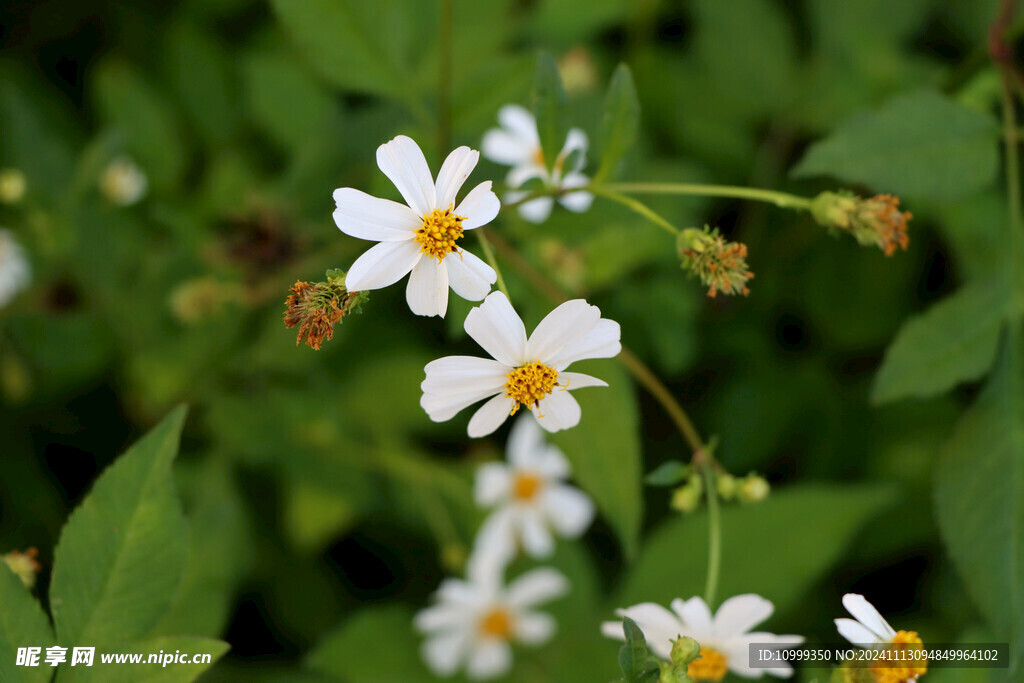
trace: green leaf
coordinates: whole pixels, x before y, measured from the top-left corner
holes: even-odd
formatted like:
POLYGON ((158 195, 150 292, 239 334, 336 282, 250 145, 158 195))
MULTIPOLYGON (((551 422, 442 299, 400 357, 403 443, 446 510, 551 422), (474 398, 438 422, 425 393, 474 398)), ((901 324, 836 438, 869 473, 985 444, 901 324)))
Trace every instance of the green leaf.
POLYGON ((180 23, 168 32, 165 63, 172 83, 179 98, 201 134, 210 142, 221 143, 227 140, 235 130, 239 120, 237 75, 234 69, 234 63, 224 46, 214 35, 187 23, 180 23))
POLYGON ((629 67, 621 63, 615 70, 606 96, 599 140, 600 144, 601 164, 594 178, 596 182, 612 177, 619 163, 635 145, 639 127, 640 113, 640 106, 632 76, 629 67))
POLYGON ((49 667, 32 667, 16 666, 17 647, 38 647, 45 648, 54 644, 54 634, 47 618, 39 604, 19 578, 0 559, 0 653, 0 681, 16 683, 44 682, 50 679, 52 672, 49 667))
POLYGON ((573 393, 582 407, 582 418, 578 427, 553 434, 551 439, 566 455, 573 467, 573 474, 580 485, 594 500, 617 534, 627 557, 632 557, 637 550, 640 524, 642 519, 640 427, 637 402, 632 383, 625 371, 613 360, 602 360, 574 366, 572 370, 586 372, 607 381, 607 388, 592 388, 573 393))
POLYGON ((167 636, 147 639, 96 649, 94 667, 60 668, 58 683, 72 680, 76 683, 88 683, 94 681, 98 683, 190 683, 198 678, 224 655, 230 648, 228 643, 216 639, 188 636, 167 636), (210 662, 206 663, 151 663, 147 661, 151 654, 161 654, 179 654, 191 657, 197 655, 210 655, 210 662), (142 663, 101 664, 100 653, 125 654, 143 654, 142 663))
POLYGON ((58 638, 62 643, 100 645, 130 641, 145 635, 165 612, 179 585, 185 560, 187 531, 171 475, 171 464, 176 455, 186 410, 180 406, 131 448, 100 476, 93 489, 65 525, 56 549, 50 601, 58 638))
POLYGON ((541 146, 548 169, 552 169, 563 146, 569 129, 567 111, 567 96, 562 84, 556 63, 550 54, 542 52, 538 58, 536 77, 533 94, 533 112, 536 119, 541 146))
POLYGON ((992 378, 976 401, 962 418, 942 452, 935 468, 934 505, 940 532, 968 591, 987 620, 996 639, 1010 643, 1010 667, 1005 680, 1017 680, 1024 669, 1024 477, 1024 347, 1018 321, 1004 336, 1004 345, 992 378))
POLYGON ((691 471, 690 467, 679 461, 674 460, 663 463, 645 476, 644 482, 650 486, 663 487, 673 486, 681 482, 689 476, 691 471))
POLYGON ((995 359, 1002 322, 1006 313, 1005 290, 997 281, 987 281, 966 286, 933 306, 926 312, 907 320, 888 349, 873 386, 871 400, 877 405, 908 397, 927 397, 942 393, 962 382, 976 380, 988 371, 995 359))
POLYGON ((944 200, 969 196, 983 189, 994 181, 998 163, 997 144, 997 126, 990 116, 964 106, 932 90, 920 90, 893 98, 876 110, 856 115, 838 128, 832 135, 813 145, 791 173, 796 177, 832 175, 847 183, 861 183, 885 192, 925 199, 944 200))
POLYGON ((590 0, 584 3, 573 0, 545 0, 540 2, 533 22, 537 32, 545 38, 567 44, 583 41, 605 27, 624 20, 631 4, 629 0, 590 0))
MULTIPOLYGON (((874 486, 841 486, 818 484, 805 484, 771 494, 764 502, 747 506, 725 507, 722 511, 722 553, 719 598, 753 591, 772 601, 779 612, 791 607, 812 582, 836 562, 861 526, 893 501, 890 488, 874 486), (799 539, 799 551, 780 552, 781 539, 799 539), (765 571, 762 560, 771 562, 772 571, 765 571)), ((675 598, 687 598, 700 593, 705 583, 708 545, 706 511, 668 522, 652 535, 629 575, 615 605, 620 607, 650 600, 665 605, 675 598)))
POLYGON ((623 682, 628 683, 645 683, 650 680, 656 681, 660 673, 660 669, 650 653, 643 634, 641 630, 634 621, 627 617, 623 617, 623 626, 625 641, 619 651, 618 662, 623 674, 623 682), (654 676, 652 680, 652 671, 654 676))

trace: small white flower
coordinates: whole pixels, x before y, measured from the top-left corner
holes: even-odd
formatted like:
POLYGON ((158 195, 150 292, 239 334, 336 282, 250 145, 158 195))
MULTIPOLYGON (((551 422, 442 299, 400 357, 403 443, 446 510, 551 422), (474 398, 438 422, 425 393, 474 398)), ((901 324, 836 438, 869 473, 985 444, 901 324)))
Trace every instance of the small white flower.
MULTIPOLYGON (((759 678, 766 673, 783 678, 790 677, 794 670, 787 664, 771 668, 751 668, 749 660, 749 644, 754 643, 766 643, 778 648, 791 647, 803 642, 804 638, 797 635, 777 635, 765 632, 749 632, 752 628, 769 617, 774 610, 771 602, 755 594, 743 594, 726 599, 713 616, 703 598, 694 597, 686 601, 677 598, 671 602, 672 611, 654 603, 642 603, 617 611, 618 615, 628 617, 638 624, 654 654, 665 660, 669 658, 673 641, 680 636, 689 636, 699 643, 701 657, 690 664, 689 675, 697 681, 720 681, 729 670, 743 678, 759 678)), ((619 620, 602 623, 602 634, 624 641, 622 624, 619 620)))
MULTIPOLYGON (((909 649, 920 648, 924 645, 917 633, 912 631, 894 630, 881 614, 862 594, 845 594, 842 600, 844 606, 854 619, 844 618, 834 619, 838 632, 851 643, 864 648, 876 648, 888 645, 896 645, 909 649)), ((905 666, 886 666, 871 669, 879 683, 914 683, 922 675, 927 672, 927 662, 923 657, 919 660, 909 658, 900 661, 905 662, 905 666)))
POLYGON ((405 136, 399 136, 377 148, 378 167, 394 184, 408 205, 374 197, 353 188, 339 188, 333 193, 337 207, 333 216, 338 227, 349 236, 378 242, 355 261, 346 276, 346 287, 351 291, 373 290, 389 286, 411 272, 407 287, 407 300, 411 310, 418 315, 444 317, 447 310, 449 287, 466 300, 483 300, 496 280, 496 272, 477 257, 457 245, 465 231, 483 226, 495 218, 501 207, 489 180, 472 189, 456 208, 455 201, 458 192, 478 162, 480 153, 464 146, 452 151, 443 164, 435 182, 422 152, 413 140, 405 136))
POLYGON ((142 170, 130 158, 122 156, 114 160, 108 165, 103 174, 100 185, 104 196, 113 203, 122 206, 128 206, 136 203, 144 197, 148 188, 148 179, 142 170))
MULTIPOLYGON (((529 180, 540 179, 546 187, 561 190, 567 190, 588 186, 589 178, 581 172, 584 165, 588 142, 587 136, 582 130, 574 128, 569 131, 565 143, 556 160, 552 171, 548 170, 540 143, 536 121, 532 113, 519 105, 506 105, 499 110, 498 118, 501 128, 492 129, 485 134, 482 143, 482 150, 485 157, 497 163, 512 166, 505 182, 512 188, 519 188, 529 180), (572 163, 566 167, 572 157, 572 163)), ((530 222, 541 223, 548 218, 556 201, 554 197, 540 197, 523 203, 518 207, 519 213, 530 222)), ((575 212, 587 212, 593 201, 593 195, 583 191, 574 191, 560 196, 557 201, 566 208, 575 212)), ((508 193, 505 202, 513 203, 521 200, 531 193, 520 190, 508 193)))
POLYGON ((415 628, 426 635, 421 652, 429 667, 439 675, 450 676, 463 666, 471 679, 487 679, 506 673, 512 664, 511 642, 527 645, 540 645, 550 640, 556 629, 556 622, 550 615, 533 610, 535 606, 564 595, 569 589, 569 582, 561 573, 549 568, 534 569, 513 580, 507 587, 503 585, 503 564, 470 559, 466 580, 444 579, 435 595, 437 603, 417 613, 414 622, 415 628))
POLYGON ((23 249, 10 230, 0 229, 0 307, 4 307, 21 291, 29 286, 31 279, 31 268, 23 249))
POLYGON ((475 499, 480 506, 496 507, 481 527, 479 545, 501 555, 513 555, 520 545, 532 557, 548 557, 554 549, 552 533, 569 538, 580 537, 593 520, 595 509, 591 499, 578 489, 563 483, 570 474, 570 466, 562 452, 544 441, 541 430, 534 419, 522 417, 513 426, 508 443, 508 463, 486 463, 477 470, 475 485, 475 499))
POLYGON ((421 386, 423 393, 420 404, 434 422, 448 421, 463 409, 484 399, 490 399, 475 412, 468 425, 469 437, 481 437, 490 434, 522 406, 527 406, 546 430, 552 432, 576 426, 580 420, 582 410, 568 390, 608 384, 589 375, 564 371, 572 363, 582 359, 615 357, 621 349, 619 323, 600 317, 600 310, 580 298, 561 304, 543 319, 528 339, 523 323, 503 293, 495 291, 466 316, 465 331, 496 360, 463 356, 449 356, 428 363, 425 369, 426 377, 421 386))

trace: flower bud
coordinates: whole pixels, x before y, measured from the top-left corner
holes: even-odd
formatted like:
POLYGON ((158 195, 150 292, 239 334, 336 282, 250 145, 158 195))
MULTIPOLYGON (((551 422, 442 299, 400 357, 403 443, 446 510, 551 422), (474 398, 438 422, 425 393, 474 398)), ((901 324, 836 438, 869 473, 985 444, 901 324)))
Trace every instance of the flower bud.
POLYGON ((7 565, 22 581, 26 587, 30 589, 34 587, 36 580, 36 576, 41 569, 40 565, 36 559, 38 555, 37 549, 33 547, 22 553, 17 550, 12 551, 0 557, 7 565))
POLYGON ((111 202, 121 206, 128 206, 136 203, 144 197, 148 188, 148 179, 141 169, 129 157, 119 157, 111 162, 104 171, 100 183, 100 188, 105 197, 111 202))
POLYGON ((899 211, 900 200, 892 195, 878 195, 865 199, 845 190, 837 192, 822 192, 811 203, 811 213, 819 224, 831 230, 848 232, 862 245, 879 247, 889 257, 899 249, 906 250, 909 243, 907 226, 912 217, 912 213, 899 211))
POLYGON ((291 295, 287 298, 284 320, 286 328, 299 327, 296 344, 305 343, 315 350, 320 350, 323 341, 333 339, 333 327, 340 322, 343 317, 353 312, 359 312, 362 304, 369 298, 367 292, 349 292, 344 285, 345 272, 338 270, 332 270, 327 272, 327 282, 310 283, 298 280, 291 288, 291 295))
POLYGON ((592 54, 586 47, 576 46, 564 54, 558 62, 558 69, 566 92, 571 95, 576 95, 592 90, 597 82, 597 71, 592 54))
POLYGON ((690 477, 686 484, 676 489, 673 493, 670 503, 670 507, 682 513, 687 514, 696 510, 700 503, 703 492, 703 485, 701 477, 695 474, 690 477))
POLYGON ((737 496, 741 503, 754 503, 759 502, 767 498, 770 492, 770 484, 762 477, 755 474, 750 474, 742 481, 737 492, 737 496))
POLYGON ((7 169, 0 169, 0 203, 13 205, 19 203, 23 198, 25 194, 27 185, 25 175, 18 169, 9 168, 7 169))
POLYGON ((749 270, 746 262, 747 246, 741 243, 728 241, 720 235, 717 228, 713 229, 706 226, 702 229, 690 228, 682 231, 679 235, 677 246, 682 262, 682 268, 688 270, 709 287, 708 296, 715 297, 719 290, 728 295, 740 293, 745 296, 750 293, 745 283, 754 277, 754 273, 749 270))
POLYGON ((730 474, 726 473, 721 473, 716 475, 716 489, 720 498, 725 501, 732 501, 736 496, 738 485, 736 478, 730 474))
POLYGON ((672 664, 686 666, 698 657, 700 652, 700 647, 696 640, 692 638, 684 636, 680 636, 674 642, 670 654, 670 660, 672 664))

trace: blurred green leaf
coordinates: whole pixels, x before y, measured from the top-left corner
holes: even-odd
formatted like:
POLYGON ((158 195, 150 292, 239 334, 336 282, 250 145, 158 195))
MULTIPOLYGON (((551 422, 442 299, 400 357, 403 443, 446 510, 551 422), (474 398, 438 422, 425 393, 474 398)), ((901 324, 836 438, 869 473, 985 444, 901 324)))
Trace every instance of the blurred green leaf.
POLYGON ((97 648, 94 667, 61 668, 57 681, 68 681, 73 680, 77 683, 86 683, 94 681, 98 683, 190 683, 196 680, 225 654, 230 649, 228 643, 216 639, 185 636, 167 636, 120 644, 111 647, 97 648), (105 665, 100 664, 100 653, 143 653, 144 658, 161 652, 172 655, 178 652, 192 656, 199 654, 210 654, 211 663, 169 663, 165 665, 152 663, 105 665))
MULTIPOLYGON (((838 560, 861 526, 893 501, 891 488, 876 486, 804 484, 772 493, 766 501, 748 506, 729 506, 722 510, 722 554, 719 599, 752 591, 774 602, 777 613, 791 608, 812 583, 838 560), (771 571, 766 571, 762 559, 771 561, 771 571), (792 551, 780 551, 788 543, 792 543, 792 551)), ((648 601, 667 605, 674 598, 686 599, 701 592, 706 577, 708 545, 706 511, 668 522, 651 535, 616 599, 617 608, 648 601)))
POLYGON ((688 465, 676 460, 672 460, 663 463, 649 473, 644 478, 644 482, 651 486, 662 487, 673 486, 680 483, 690 475, 691 469, 688 465))
POLYGON ((103 323, 96 316, 81 311, 58 314, 31 314, 12 318, 7 323, 6 332, 13 346, 27 362, 32 384, 47 393, 66 391, 92 379, 106 368, 114 356, 113 339, 103 323), (75 340, 72 345, 67 340, 75 340))
POLYGON ((551 439, 566 455, 572 466, 574 476, 584 490, 593 497, 598 507, 617 534, 627 557, 631 557, 636 553, 642 514, 640 423, 634 387, 628 375, 613 359, 575 364, 572 371, 585 372, 602 379, 610 385, 605 388, 591 388, 574 393, 582 408, 582 419, 577 427, 551 435, 551 439))
POLYGON ((180 583, 187 552, 187 529, 171 476, 171 463, 175 458, 186 413, 185 407, 180 407, 133 446, 100 476, 89 495, 69 518, 56 548, 50 602, 58 638, 63 643, 102 645, 128 641, 148 633, 168 607, 180 583))
POLYGON ((1015 322, 1003 337, 1003 347, 991 380, 961 420, 941 453, 935 468, 934 509, 943 540, 963 579, 968 592, 986 618, 996 639, 1010 642, 1010 668, 1004 680, 1018 680, 1024 665, 1024 552, 1024 438, 1024 348, 1019 320, 1015 322))
POLYGON ((552 170, 565 142, 569 128, 567 106, 567 96, 563 87, 556 63, 550 54, 542 52, 538 57, 536 76, 532 99, 532 109, 536 120, 541 146, 548 169, 552 170))
POLYGON ((619 163, 634 147, 639 129, 640 113, 640 106, 631 72, 627 65, 621 63, 615 70, 606 95, 599 140, 601 164, 594 177, 595 182, 605 180, 613 176, 619 163))
POLYGON ((54 643, 54 635, 48 619, 37 601, 19 578, 0 559, 0 651, 5 653, 0 659, 0 681, 15 683, 42 683, 51 679, 52 673, 50 667, 38 667, 16 666, 15 655, 18 647, 32 646, 46 648, 54 643))
POLYGON ((233 61, 225 47, 220 43, 215 35, 186 22, 180 22, 168 31, 165 61, 171 82, 179 98, 201 134, 212 144, 224 143, 235 131, 239 118, 239 87, 233 61))
POLYGON ((533 21, 534 30, 543 37, 567 44, 585 39, 604 28, 624 19, 632 3, 628 0, 589 0, 583 3, 572 0, 542 0, 538 5, 533 21))
POLYGON ((895 97, 877 109, 854 116, 825 139, 814 144, 791 172, 794 177, 832 175, 844 182, 866 184, 880 191, 927 199, 944 200, 969 196, 983 189, 994 181, 998 162, 997 145, 997 128, 990 116, 968 108, 932 90, 920 90, 895 97))
POLYGON ((877 405, 908 397, 927 397, 945 392, 960 383, 978 379, 988 371, 995 359, 1002 323, 1007 313, 1005 287, 995 280, 968 285, 932 306, 927 312, 907 320, 890 346, 873 384, 871 400, 877 405))

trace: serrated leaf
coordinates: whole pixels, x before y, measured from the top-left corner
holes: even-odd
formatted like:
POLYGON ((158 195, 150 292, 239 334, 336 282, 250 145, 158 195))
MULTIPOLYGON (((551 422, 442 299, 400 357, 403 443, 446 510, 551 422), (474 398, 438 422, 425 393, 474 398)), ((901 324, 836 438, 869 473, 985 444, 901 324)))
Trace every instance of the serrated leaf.
POLYGON ((538 128, 539 138, 547 167, 552 170, 568 134, 567 99, 555 61, 549 53, 541 53, 538 58, 537 69, 532 101, 532 107, 538 128))
POLYGON ((928 397, 945 392, 960 383, 978 379, 988 371, 995 359, 1002 323, 1006 313, 1005 290, 997 280, 971 284, 934 305, 927 311, 906 321, 889 347, 873 384, 871 400, 876 405, 908 397, 928 397))
POLYGON ((623 629, 625 637, 625 642, 620 648, 618 658, 619 666, 623 673, 623 682, 628 683, 644 683, 650 678, 652 671, 657 674, 660 670, 650 653, 644 636, 641 630, 634 621, 627 617, 623 617, 623 629))
POLYGON ((0 559, 0 653, 0 681, 15 683, 43 683, 51 678, 52 672, 49 667, 37 667, 16 666, 17 647, 38 647, 45 648, 54 644, 54 635, 48 619, 37 601, 19 578, 0 559))
POLYGON ((969 593, 986 618, 996 639, 1010 642, 1010 668, 1000 680, 1018 680, 1024 668, 1024 467, 1024 347, 1019 320, 1004 336, 1003 348, 992 378, 959 423, 936 463, 934 497, 935 513, 941 535, 969 593))
POLYGON ((551 435, 551 439, 566 455, 573 467, 573 475, 584 490, 594 498, 598 508, 616 532, 627 556, 632 557, 637 550, 640 524, 642 518, 640 430, 637 402, 632 383, 625 371, 612 360, 603 360, 573 366, 573 371, 584 371, 608 382, 608 387, 582 390, 574 393, 582 408, 582 418, 578 427, 551 435))
POLYGON ((881 191, 917 198, 943 200, 969 196, 992 183, 998 170, 997 126, 990 116, 962 105, 932 90, 920 90, 893 98, 875 110, 858 114, 843 124, 827 138, 812 145, 803 158, 791 172, 794 177, 830 175, 848 183, 864 184, 881 191))
POLYGON ((69 518, 56 548, 50 602, 58 638, 62 643, 100 645, 134 640, 146 634, 166 610, 179 586, 186 556, 187 529, 171 475, 171 464, 176 455, 186 410, 181 406, 140 440, 101 475, 91 492, 69 518))
POLYGON ((617 166, 635 144, 639 128, 640 106, 631 72, 627 65, 621 63, 615 70, 606 95, 600 135, 600 148, 601 164, 594 177, 595 181, 605 180, 613 176, 617 166))

